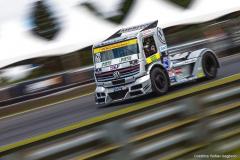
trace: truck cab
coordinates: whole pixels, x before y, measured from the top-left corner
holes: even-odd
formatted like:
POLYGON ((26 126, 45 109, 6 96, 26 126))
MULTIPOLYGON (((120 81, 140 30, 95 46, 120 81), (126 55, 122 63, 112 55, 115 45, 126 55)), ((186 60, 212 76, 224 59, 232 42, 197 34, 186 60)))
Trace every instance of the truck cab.
POLYGON ((94 73, 96 85, 95 96, 96 104, 107 104, 113 102, 132 98, 154 92, 158 94, 165 94, 170 86, 181 82, 182 81, 177 81, 174 70, 174 65, 182 63, 183 65, 178 66, 189 66, 187 67, 179 67, 186 78, 187 77, 196 78, 196 76, 192 76, 194 68, 198 74, 203 72, 202 69, 198 64, 197 68, 186 64, 196 63, 201 53, 199 52, 191 54, 192 53, 184 53, 174 57, 168 54, 167 46, 164 34, 161 28, 157 27, 157 21, 128 28, 121 29, 104 41, 94 45, 93 48, 94 73), (193 58, 185 58, 190 56, 193 58))

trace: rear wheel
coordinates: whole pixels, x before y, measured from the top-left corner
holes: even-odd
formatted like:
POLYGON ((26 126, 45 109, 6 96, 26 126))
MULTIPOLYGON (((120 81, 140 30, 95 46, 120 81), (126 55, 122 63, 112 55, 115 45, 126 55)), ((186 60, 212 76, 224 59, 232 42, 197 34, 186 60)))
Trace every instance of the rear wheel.
POLYGON ((169 79, 167 74, 163 69, 159 68, 156 67, 155 69, 154 67, 150 74, 151 81, 152 85, 152 88, 153 92, 157 94, 158 95, 162 95, 166 93, 168 91, 169 87, 169 79))
POLYGON ((215 57, 212 53, 211 53, 208 52, 204 54, 202 58, 202 67, 206 78, 208 79, 212 79, 216 77, 217 73, 218 65, 217 61, 215 57))

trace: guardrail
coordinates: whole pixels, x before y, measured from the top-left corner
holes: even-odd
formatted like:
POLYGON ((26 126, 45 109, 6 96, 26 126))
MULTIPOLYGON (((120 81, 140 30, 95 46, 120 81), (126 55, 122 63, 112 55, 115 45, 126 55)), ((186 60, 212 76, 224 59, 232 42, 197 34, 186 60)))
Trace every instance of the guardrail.
MULTIPOLYGON (((195 158, 202 154, 215 154, 215 156, 226 156, 231 151, 240 148, 239 138, 240 140, 240 102, 239 98, 240 94, 240 73, 226 78, 190 88, 183 91, 178 91, 172 94, 148 100, 120 110, 74 124, 65 128, 9 145, 0 147, 1 160, 24 160, 57 159, 61 157, 61 159, 112 159, 116 160, 167 159, 173 159, 180 156, 182 159, 195 158)), ((233 158, 237 159, 240 156, 232 154, 233 158)))
POLYGON ((91 66, 89 67, 88 67, 76 70, 65 72, 60 73, 51 75, 28 81, 15 84, 7 88, 0 91, 0 107, 14 104, 32 99, 41 97, 59 92, 76 87, 77 87, 94 82, 93 71, 93 67, 91 66), (35 86, 33 85, 40 86, 39 83, 43 83, 49 80, 50 82, 51 80, 57 78, 61 78, 61 83, 60 81, 55 84, 49 84, 49 86, 46 82, 46 85, 39 89, 39 90, 31 92, 27 92, 27 88, 30 86, 35 86), (9 95, 4 97, 3 95, 9 95), (77 77, 79 78, 74 78, 77 77))

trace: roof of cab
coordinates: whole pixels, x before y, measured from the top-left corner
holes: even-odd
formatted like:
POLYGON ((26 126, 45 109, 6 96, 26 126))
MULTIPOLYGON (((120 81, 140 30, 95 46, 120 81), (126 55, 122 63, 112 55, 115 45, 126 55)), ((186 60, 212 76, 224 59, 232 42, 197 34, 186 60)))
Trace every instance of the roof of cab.
POLYGON ((138 33, 149 29, 157 27, 158 22, 157 20, 152 22, 139 25, 125 28, 119 30, 115 33, 109 37, 105 40, 93 46, 94 48, 97 47, 104 46, 110 44, 119 42, 125 40, 131 39, 136 37, 138 33))

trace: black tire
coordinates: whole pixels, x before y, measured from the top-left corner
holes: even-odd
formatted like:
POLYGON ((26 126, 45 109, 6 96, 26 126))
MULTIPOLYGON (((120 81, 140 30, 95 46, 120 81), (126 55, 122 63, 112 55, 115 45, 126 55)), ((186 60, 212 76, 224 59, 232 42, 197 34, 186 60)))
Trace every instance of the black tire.
POLYGON ((218 67, 218 63, 215 56, 212 53, 208 52, 204 54, 202 58, 202 66, 205 76, 206 79, 214 79, 217 75, 218 67))
POLYGON ((163 69, 156 67, 155 68, 154 67, 150 73, 150 75, 152 86, 152 88, 153 92, 157 94, 158 95, 162 95, 166 93, 168 91, 169 87, 169 79, 167 74, 163 69))

